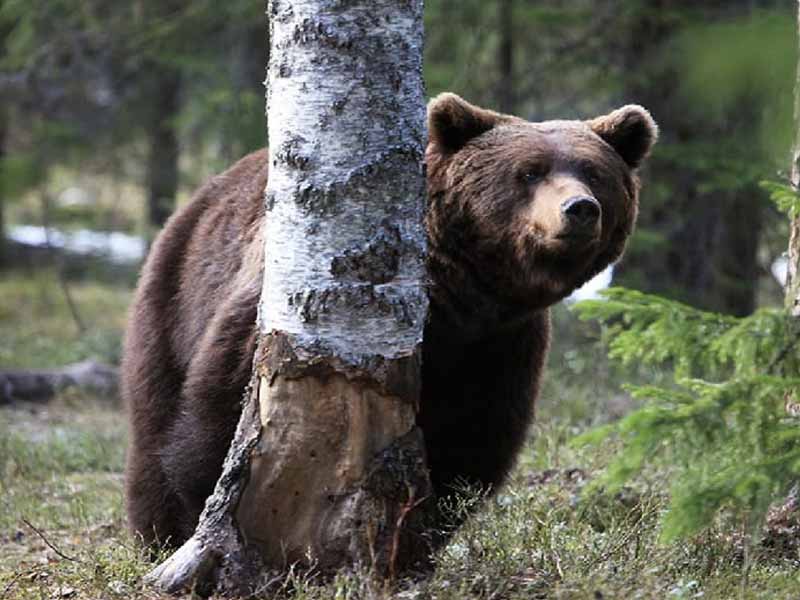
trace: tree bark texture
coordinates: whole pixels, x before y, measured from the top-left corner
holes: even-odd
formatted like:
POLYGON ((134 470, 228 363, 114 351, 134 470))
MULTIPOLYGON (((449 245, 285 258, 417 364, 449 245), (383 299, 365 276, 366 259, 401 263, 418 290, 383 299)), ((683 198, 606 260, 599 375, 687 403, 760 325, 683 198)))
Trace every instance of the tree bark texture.
POLYGON ((421 75, 422 2, 310 0, 270 1, 271 41, 268 95, 270 163, 265 234, 265 274, 259 315, 267 355, 259 395, 263 433, 252 461, 251 480, 237 514, 249 538, 257 543, 269 565, 296 562, 310 555, 319 567, 337 567, 354 560, 373 566, 388 566, 393 526, 404 506, 431 494, 414 465, 425 465, 420 436, 414 434, 420 379, 420 346, 427 305, 424 287, 424 193, 425 108, 421 75), (368 479, 376 477, 373 459, 382 452, 418 455, 405 466, 396 455, 390 462, 399 477, 389 499, 369 487, 368 479))
MULTIPOLYGON (((788 250, 788 263, 786 293, 786 306, 791 316, 796 318, 800 317, 800 217, 795 217, 791 223, 790 238, 788 250)), ((795 136, 792 149, 790 178, 795 191, 800 190, 800 61, 798 61, 794 93, 794 118, 795 136)), ((800 2, 798 2, 798 39, 800 39, 800 2)))
POLYGON ((426 524, 434 506, 421 433, 415 423, 419 400, 421 340, 428 305, 424 287, 425 109, 422 79, 422 0, 269 0, 271 46, 267 97, 270 149, 270 172, 266 195, 264 283, 259 308, 259 344, 249 398, 215 492, 207 502, 196 533, 177 553, 150 575, 153 582, 171 592, 199 583, 207 589, 243 590, 260 570, 301 564, 326 572, 356 564, 385 577, 427 559, 426 524))

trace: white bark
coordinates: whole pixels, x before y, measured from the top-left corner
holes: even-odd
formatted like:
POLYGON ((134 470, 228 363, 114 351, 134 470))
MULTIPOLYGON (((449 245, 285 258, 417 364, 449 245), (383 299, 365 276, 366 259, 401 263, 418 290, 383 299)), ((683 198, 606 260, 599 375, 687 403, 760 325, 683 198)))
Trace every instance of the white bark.
POLYGON ((267 188, 266 271, 260 314, 261 331, 285 331, 299 346, 314 348, 316 353, 334 355, 357 367, 369 356, 397 357, 421 340, 427 301, 423 288, 424 235, 421 227, 424 205, 425 109, 421 76, 422 0, 401 3, 385 0, 346 2, 335 0, 271 0, 270 7, 272 50, 270 56, 268 102, 270 153, 270 176, 267 188))
MULTIPOLYGON (((788 252, 788 261, 786 291, 786 305, 791 317, 800 318, 800 218, 792 219, 788 252)), ((794 97, 794 118, 795 136, 792 149, 790 178, 795 190, 800 190, 800 62, 798 62, 795 82, 794 97)), ((798 38, 800 38, 800 0, 798 6, 798 17, 797 24, 798 38)))

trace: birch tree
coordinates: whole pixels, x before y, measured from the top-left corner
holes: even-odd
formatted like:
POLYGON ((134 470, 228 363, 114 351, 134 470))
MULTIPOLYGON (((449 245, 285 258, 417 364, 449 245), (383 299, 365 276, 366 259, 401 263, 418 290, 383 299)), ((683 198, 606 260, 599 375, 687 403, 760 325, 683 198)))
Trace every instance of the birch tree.
POLYGON ((162 589, 174 592, 192 585, 202 590, 244 591, 264 569, 311 563, 324 571, 358 563, 386 576, 428 554, 421 542, 431 495, 421 434, 415 424, 420 384, 420 348, 427 305, 424 283, 424 192, 425 111, 421 73, 422 0, 269 0, 270 48, 267 89, 270 174, 265 197, 266 204, 264 281, 259 310, 260 346, 240 423, 214 494, 209 498, 194 536, 148 577, 162 589))
MULTIPOLYGON (((788 262, 786 292, 786 307, 792 317, 800 319, 800 215, 795 213, 791 220, 790 239, 788 249, 788 262)), ((795 134, 791 157, 790 178, 792 186, 796 193, 800 188, 800 61, 798 61, 794 91, 794 118, 795 134)), ((800 39, 800 2, 798 2, 798 39, 800 39)))

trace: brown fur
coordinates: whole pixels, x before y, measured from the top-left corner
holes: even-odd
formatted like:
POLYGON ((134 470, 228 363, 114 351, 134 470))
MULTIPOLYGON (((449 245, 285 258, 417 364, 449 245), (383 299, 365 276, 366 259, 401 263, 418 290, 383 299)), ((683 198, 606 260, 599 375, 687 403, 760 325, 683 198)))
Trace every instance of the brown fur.
MULTIPOLYGON (((462 483, 497 489, 512 466, 530 422, 549 341, 549 307, 619 257, 636 218, 638 184, 634 171, 656 139, 655 124, 643 108, 627 107, 585 123, 560 121, 533 123, 472 106, 451 93, 435 99, 429 107, 430 142, 427 153, 429 208, 426 223, 430 240, 431 310, 424 334, 421 412, 417 420, 424 432, 434 487, 441 496, 462 483), (603 211, 600 219, 574 236, 563 214, 564 201, 575 196, 593 196, 603 211)), ((256 309, 261 281, 263 192, 267 177, 267 154, 262 150, 247 157, 202 188, 193 200, 170 220, 149 255, 130 316, 123 363, 123 394, 130 412, 131 434, 126 480, 129 526, 147 541, 179 543, 189 536, 219 473, 237 421, 254 350, 256 309)))
POLYGON ((189 204, 172 216, 149 253, 129 317, 122 364, 122 392, 128 408, 131 427, 126 472, 126 499, 130 527, 148 543, 154 540, 179 542, 192 533, 205 499, 217 478, 240 411, 239 401, 247 381, 254 349, 256 309, 260 290, 262 243, 260 237, 267 159, 265 150, 244 158, 231 169, 207 183, 189 204))

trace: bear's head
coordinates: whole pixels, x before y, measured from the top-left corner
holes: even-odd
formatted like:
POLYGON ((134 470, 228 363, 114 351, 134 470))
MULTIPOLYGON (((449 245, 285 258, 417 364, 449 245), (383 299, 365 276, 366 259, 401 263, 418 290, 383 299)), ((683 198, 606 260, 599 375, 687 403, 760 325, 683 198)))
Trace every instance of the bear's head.
POLYGON ((426 155, 429 203, 427 226, 430 240, 429 267, 434 283, 433 298, 458 313, 493 312, 498 319, 543 308, 565 297, 620 256, 637 216, 638 182, 636 171, 657 139, 658 129, 648 111, 632 104, 588 121, 561 121, 531 122, 474 106, 450 93, 433 98, 428 108, 429 142, 426 155))

